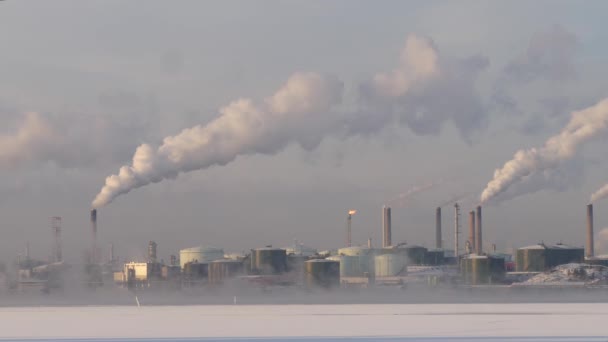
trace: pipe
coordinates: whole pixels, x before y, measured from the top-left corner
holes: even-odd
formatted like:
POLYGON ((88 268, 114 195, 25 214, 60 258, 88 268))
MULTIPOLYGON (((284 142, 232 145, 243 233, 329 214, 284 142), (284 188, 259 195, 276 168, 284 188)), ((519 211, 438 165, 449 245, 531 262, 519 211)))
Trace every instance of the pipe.
POLYGON ((441 207, 437 207, 436 210, 436 229, 435 233, 436 237, 435 246, 438 250, 442 248, 442 232, 441 207))
POLYGON ((594 257, 594 225, 593 208, 593 204, 587 204, 587 225, 586 248, 586 258, 590 258, 594 257))
POLYGON ((469 235, 468 240, 470 251, 470 253, 474 253, 473 254, 477 253, 476 248, 476 236, 475 231, 476 227, 475 222, 475 212, 474 210, 470 212, 469 213, 469 235))
POLYGON ((383 223, 382 221, 383 227, 383 239, 382 246, 385 248, 390 247, 392 244, 392 227, 391 212, 391 208, 384 205, 383 210, 383 223))
POLYGON ((477 254, 483 254, 482 235, 482 208, 481 206, 477 206, 476 228, 476 245, 475 249, 477 254))

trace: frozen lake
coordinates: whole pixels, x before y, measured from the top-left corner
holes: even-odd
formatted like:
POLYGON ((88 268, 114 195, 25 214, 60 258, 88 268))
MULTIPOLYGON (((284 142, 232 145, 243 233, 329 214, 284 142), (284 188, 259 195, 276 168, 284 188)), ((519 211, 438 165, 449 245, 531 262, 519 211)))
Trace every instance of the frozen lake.
POLYGON ((549 341, 608 341, 608 304, 569 304, 430 304, 368 305, 286 305, 160 306, 55 307, 0 308, 0 337, 9 340, 32 339, 50 341, 65 340, 95 342, 126 340, 141 342, 187 341, 333 341, 355 340, 360 342, 373 341, 549 341))

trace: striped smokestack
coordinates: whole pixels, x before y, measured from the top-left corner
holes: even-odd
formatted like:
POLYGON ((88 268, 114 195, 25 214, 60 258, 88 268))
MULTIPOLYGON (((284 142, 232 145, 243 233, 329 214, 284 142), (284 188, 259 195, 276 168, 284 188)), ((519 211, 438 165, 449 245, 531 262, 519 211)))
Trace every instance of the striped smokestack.
POLYGON ((588 203, 587 208, 587 225, 586 248, 586 258, 590 258, 594 256, 594 230, 593 205, 588 203))
POLYGON ((469 235, 468 240, 471 254, 472 253, 476 253, 476 236, 475 232, 476 228, 475 221, 475 211, 471 211, 469 214, 469 235))
POLYGON ((436 240, 435 247, 439 249, 443 248, 442 247, 442 230, 441 223, 442 225, 441 207, 437 207, 436 210, 436 232, 435 230, 436 240))
POLYGON ((475 235, 476 240, 475 249, 477 254, 481 254, 483 253, 482 238, 482 208, 481 206, 477 206, 476 228, 476 231, 475 235))
POLYGON ((390 247, 392 244, 392 231, 391 212, 391 208, 387 206, 384 206, 383 209, 382 223, 383 227, 383 244, 382 242, 383 247, 390 247))

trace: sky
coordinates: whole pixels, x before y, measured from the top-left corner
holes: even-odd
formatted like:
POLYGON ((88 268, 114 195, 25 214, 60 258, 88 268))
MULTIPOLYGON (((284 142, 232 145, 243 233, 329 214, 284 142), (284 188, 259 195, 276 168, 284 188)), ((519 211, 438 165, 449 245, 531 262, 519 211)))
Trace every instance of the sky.
MULTIPOLYGON (((461 202, 463 228, 467 212, 478 204, 481 192, 517 150, 539 147, 567 126, 571 113, 591 107, 608 97, 605 61, 608 57, 604 16, 608 6, 604 1, 391 1, 131 1, 91 0, 19 1, 0 1, 0 88, 0 260, 14 260, 29 242, 32 256, 45 260, 52 251, 51 216, 62 216, 64 257, 76 263, 90 244, 89 211, 108 176, 117 174, 122 165, 131 171, 99 209, 99 239, 104 249, 112 242, 121 259, 141 260, 149 240, 157 241, 160 257, 167 260, 181 248, 203 245, 223 247, 229 253, 270 245, 284 247, 297 241, 322 250, 344 246, 347 210, 358 209, 353 221, 354 243, 381 242, 381 207, 386 204, 393 206, 393 240, 434 247, 434 209, 452 198, 471 194, 461 202), (406 199, 399 195, 424 184, 435 185, 406 199)), ((591 194, 607 181, 605 156, 606 134, 602 130, 558 162, 532 165, 535 169, 484 206, 484 238, 502 250, 541 242, 584 245, 585 206, 591 194)), ((453 206, 443 208, 444 245, 453 246, 453 206)), ((608 226, 602 203, 596 202, 596 228, 608 226)))

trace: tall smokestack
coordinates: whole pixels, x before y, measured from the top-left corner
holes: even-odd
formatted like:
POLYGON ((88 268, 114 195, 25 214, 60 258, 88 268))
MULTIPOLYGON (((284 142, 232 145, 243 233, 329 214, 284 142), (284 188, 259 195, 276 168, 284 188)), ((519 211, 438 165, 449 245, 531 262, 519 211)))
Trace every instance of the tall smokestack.
POLYGON ((435 232, 436 238, 435 247, 439 249, 443 248, 442 247, 442 230, 441 223, 442 225, 441 207, 437 207, 436 210, 436 228, 435 232))
POLYGON ((352 245, 352 214, 349 213, 347 219, 347 234, 346 243, 347 247, 351 247, 352 245))
POLYGON ((594 230, 593 205, 588 203, 587 208, 587 225, 586 248, 586 258, 590 258, 594 256, 594 230))
POLYGON ((391 208, 387 206, 383 206, 383 216, 382 220, 383 228, 383 241, 382 245, 384 248, 389 247, 392 245, 392 231, 391 212, 391 208))
POLYGON ((148 262, 151 263, 156 263, 157 259, 157 246, 156 242, 152 241, 150 241, 148 247, 148 262))
POLYGON ((454 252, 456 257, 460 256, 459 255, 459 250, 460 220, 460 207, 458 203, 455 203, 454 206, 454 252))
POLYGON ((476 228, 476 244, 475 248, 477 254, 481 254, 483 253, 482 238, 482 208, 481 206, 477 206, 476 228))
POLYGON ((474 210, 469 213, 469 235, 468 240, 471 254, 472 253, 477 253, 476 248, 476 236, 475 232, 476 228, 475 217, 475 212, 474 210))
POLYGON ((91 256, 91 263, 97 263, 97 211, 98 210, 94 209, 90 211, 90 217, 92 232, 92 237, 91 256))

